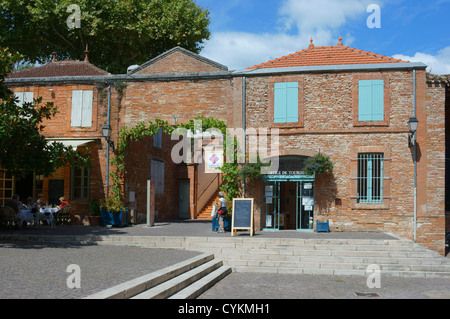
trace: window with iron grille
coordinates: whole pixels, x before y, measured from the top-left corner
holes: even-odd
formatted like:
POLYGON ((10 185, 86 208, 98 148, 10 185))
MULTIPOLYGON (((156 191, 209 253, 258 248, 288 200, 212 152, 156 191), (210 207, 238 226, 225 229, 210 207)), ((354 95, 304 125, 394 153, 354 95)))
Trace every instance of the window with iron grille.
POLYGON ((357 203, 383 203, 383 166, 384 154, 380 153, 360 153, 358 156, 358 165, 357 188, 357 203))

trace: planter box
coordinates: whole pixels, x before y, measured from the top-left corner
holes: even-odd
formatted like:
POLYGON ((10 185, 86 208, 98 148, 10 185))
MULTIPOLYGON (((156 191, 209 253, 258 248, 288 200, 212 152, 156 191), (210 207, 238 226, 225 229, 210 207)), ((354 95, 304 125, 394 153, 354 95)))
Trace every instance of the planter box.
POLYGON ((316 221, 316 232, 329 232, 329 221, 323 222, 316 221))
POLYGON ((112 213, 108 211, 107 211, 102 208, 101 213, 101 219, 100 224, 101 226, 105 226, 110 225, 118 227, 124 227, 128 225, 128 208, 125 208, 125 210, 121 209, 119 213, 112 213))
MULTIPOLYGON (((224 230, 227 231, 231 231, 231 217, 225 217, 223 222, 224 224, 224 230)), ((213 218, 212 221, 212 231, 214 231, 218 230, 220 226, 217 218, 213 218)))
POLYGON ((89 222, 90 226, 100 226, 100 224, 101 216, 89 216, 89 222))

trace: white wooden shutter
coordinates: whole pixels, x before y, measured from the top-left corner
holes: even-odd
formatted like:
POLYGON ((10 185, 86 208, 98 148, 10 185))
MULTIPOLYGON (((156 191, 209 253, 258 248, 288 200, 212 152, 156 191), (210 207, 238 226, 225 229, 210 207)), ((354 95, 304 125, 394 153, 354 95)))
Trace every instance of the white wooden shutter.
POLYGON ((15 92, 15 97, 18 98, 19 101, 18 104, 20 108, 23 104, 24 103, 32 103, 33 101, 33 92, 15 92))
POLYGON ((93 95, 93 91, 81 91, 83 92, 82 99, 82 107, 81 122, 81 126, 84 127, 91 127, 92 125, 92 107, 93 95))
POLYGON ((71 122, 71 126, 74 127, 80 127, 82 124, 82 111, 83 95, 83 91, 79 90, 74 90, 76 91, 72 91, 72 105, 71 122))
POLYGON ((17 103, 20 108, 23 104, 24 98, 24 92, 15 92, 14 95, 15 93, 15 97, 20 101, 17 103))
POLYGON ((32 103, 33 101, 33 92, 24 92, 23 101, 23 103, 32 103))

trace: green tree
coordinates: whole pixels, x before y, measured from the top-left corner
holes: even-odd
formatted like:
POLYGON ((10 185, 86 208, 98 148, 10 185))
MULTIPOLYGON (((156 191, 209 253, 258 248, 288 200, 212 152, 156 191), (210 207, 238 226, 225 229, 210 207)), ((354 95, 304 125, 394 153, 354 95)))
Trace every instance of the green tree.
POLYGON ((0 49, 0 166, 4 169, 9 170, 15 177, 19 178, 31 171, 35 171, 41 174, 50 175, 57 168, 65 165, 69 163, 76 165, 87 165, 89 162, 89 157, 84 153, 73 151, 70 147, 66 147, 61 143, 49 143, 42 134, 44 128, 43 121, 49 119, 55 115, 57 111, 57 107, 52 103, 42 104, 42 98, 37 98, 31 103, 24 103, 20 106, 14 94, 5 84, 4 80, 7 74, 11 72, 14 63, 22 59, 22 56, 7 49, 0 49))
POLYGON ((48 61, 54 51, 60 59, 66 58, 81 59, 88 44, 89 60, 95 65, 112 73, 126 73, 127 67, 134 64, 141 64, 177 45, 197 53, 202 49, 202 42, 210 38, 209 23, 209 12, 198 6, 193 0, 30 0, 1 0, 0 5, 0 47, 7 47, 22 54, 26 60, 32 63, 43 63, 48 61), (75 25, 77 12, 68 7, 73 4, 78 6, 81 18, 79 28, 75 25))

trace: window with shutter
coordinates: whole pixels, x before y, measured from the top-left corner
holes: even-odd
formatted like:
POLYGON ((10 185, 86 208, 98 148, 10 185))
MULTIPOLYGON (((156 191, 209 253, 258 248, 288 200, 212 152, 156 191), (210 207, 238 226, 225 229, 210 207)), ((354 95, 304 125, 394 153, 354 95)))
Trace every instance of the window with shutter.
POLYGON ((16 98, 19 100, 18 104, 20 107, 24 104, 22 103, 32 103, 33 101, 33 92, 17 92, 15 93, 14 93, 16 98))
POLYGON ((73 90, 72 93, 72 106, 71 127, 92 127, 92 111, 93 91, 87 90, 73 90))
POLYGON ((359 80, 359 100, 358 115, 359 121, 384 121, 384 80, 359 80))
POLYGON ((274 86, 274 120, 273 118, 275 124, 286 123, 296 123, 299 121, 298 102, 298 91, 299 87, 298 82, 285 82, 283 83, 275 83, 274 86))

